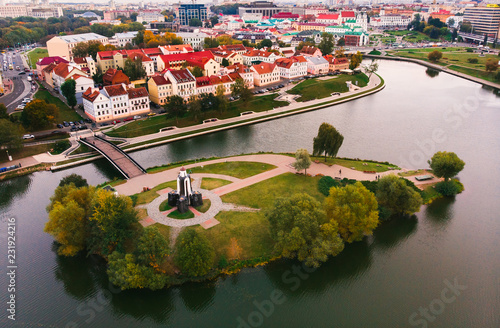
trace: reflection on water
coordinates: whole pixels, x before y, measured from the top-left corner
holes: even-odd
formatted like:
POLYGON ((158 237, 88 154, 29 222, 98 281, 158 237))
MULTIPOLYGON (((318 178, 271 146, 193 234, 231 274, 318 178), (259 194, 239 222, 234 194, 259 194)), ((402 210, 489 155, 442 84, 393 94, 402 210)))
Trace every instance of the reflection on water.
POLYGON ((342 252, 335 257, 331 258, 317 269, 312 272, 310 268, 304 268, 300 262, 292 260, 285 260, 273 263, 263 268, 272 283, 279 289, 292 298, 300 296, 300 294, 294 292, 297 286, 306 293, 320 293, 324 291, 327 286, 349 284, 362 276, 364 272, 369 269, 372 261, 371 252, 371 248, 365 238, 363 241, 347 244, 342 252))
POLYGON ((437 225, 442 225, 448 223, 454 216, 453 206, 452 206, 455 201, 455 197, 445 197, 436 200, 432 202, 432 203, 425 207, 425 211, 426 217, 429 221, 437 225))
POLYGON ((403 241, 409 238, 416 230, 418 223, 417 216, 413 215, 408 217, 400 217, 394 218, 390 221, 382 222, 376 229, 373 234, 373 246, 388 249, 392 248, 398 245, 403 241))
POLYGON ((214 281, 210 281, 202 284, 196 283, 190 283, 183 285, 178 288, 180 297, 181 297, 185 306, 190 310, 194 312, 202 312, 208 308, 213 304, 213 299, 216 293, 216 284, 214 281))
POLYGON ((439 71, 435 69, 431 68, 427 68, 426 73, 429 77, 433 78, 439 75, 439 71))
POLYGON ((19 197, 23 194, 29 189, 31 182, 31 175, 27 175, 15 179, 11 179, 4 181, 0 182, 0 212, 5 208, 9 206, 13 200, 17 197, 19 197))

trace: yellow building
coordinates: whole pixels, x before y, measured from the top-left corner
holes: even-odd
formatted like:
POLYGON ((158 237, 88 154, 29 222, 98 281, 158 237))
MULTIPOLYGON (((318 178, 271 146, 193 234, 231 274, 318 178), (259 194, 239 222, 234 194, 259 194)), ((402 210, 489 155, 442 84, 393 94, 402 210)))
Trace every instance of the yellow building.
POLYGON ((56 36, 51 39, 47 42, 48 55, 51 57, 58 56, 72 62, 73 58, 72 50, 78 43, 92 41, 96 41, 100 42, 104 45, 108 44, 108 38, 104 36, 94 33, 86 33, 82 34, 61 36, 56 36))
POLYGON ((172 95, 172 84, 169 80, 162 76, 155 76, 148 80, 148 87, 150 100, 159 105, 164 105, 168 97, 172 95))

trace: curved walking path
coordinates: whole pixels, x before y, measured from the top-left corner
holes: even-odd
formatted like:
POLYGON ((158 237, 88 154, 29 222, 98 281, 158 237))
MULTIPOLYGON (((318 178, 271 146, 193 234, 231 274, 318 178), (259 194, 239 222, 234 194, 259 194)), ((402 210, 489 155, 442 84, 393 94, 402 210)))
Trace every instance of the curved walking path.
MULTIPOLYGON (((152 221, 176 228, 181 228, 200 224, 207 229, 219 223, 214 217, 221 211, 243 211, 250 212, 260 210, 228 203, 223 203, 220 196, 288 172, 297 173, 291 164, 296 160, 292 157, 278 154, 257 154, 217 159, 185 166, 186 169, 218 163, 240 161, 267 163, 277 167, 247 178, 241 179, 226 175, 207 173, 191 173, 193 189, 202 192, 204 199, 211 200, 211 205, 208 211, 204 213, 200 213, 190 206, 190 210, 197 216, 190 219, 181 220, 168 217, 168 214, 172 211, 160 212, 159 208, 161 203, 168 199, 168 189, 159 191, 160 196, 155 199, 150 203, 139 207, 146 208, 149 216, 149 223, 152 221), (212 190, 199 189, 203 178, 216 178, 231 181, 231 183, 212 190)), ((331 176, 335 178, 373 181, 380 177, 391 174, 396 174, 406 170, 392 170, 375 173, 367 173, 338 165, 329 166, 321 162, 313 162, 307 172, 314 176, 319 174, 331 176)), ((171 169, 156 173, 139 176, 128 180, 123 184, 114 187, 120 194, 131 195, 142 191, 144 186, 151 188, 163 182, 171 181, 176 179, 180 168, 176 167, 171 169)), ((422 182, 414 181, 415 184, 429 183, 429 181, 422 182)))

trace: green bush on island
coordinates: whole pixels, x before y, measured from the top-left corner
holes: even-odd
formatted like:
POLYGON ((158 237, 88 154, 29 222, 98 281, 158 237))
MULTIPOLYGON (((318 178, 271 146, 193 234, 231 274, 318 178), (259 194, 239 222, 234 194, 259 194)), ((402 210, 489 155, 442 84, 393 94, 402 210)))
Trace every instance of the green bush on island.
POLYGON ((398 176, 392 174, 380 178, 376 195, 379 203, 387 209, 394 215, 409 215, 418 212, 423 202, 421 195, 406 184, 405 179, 397 177, 398 176))
POLYGON ((59 187, 61 187, 72 183, 77 188, 88 186, 87 180, 85 179, 81 176, 77 174, 74 173, 64 177, 60 180, 59 187))
POLYGON ((456 154, 452 152, 441 151, 434 154, 432 158, 428 162, 435 175, 444 178, 446 182, 451 178, 457 175, 465 166, 465 162, 460 159, 456 154))
POLYGON ((343 187, 334 187, 330 190, 330 194, 325 200, 324 205, 327 217, 332 221, 336 221, 338 225, 338 230, 342 238, 346 242, 351 243, 355 241, 360 241, 365 236, 371 235, 373 231, 377 226, 379 222, 378 215, 378 204, 375 195, 371 192, 359 182, 343 187))
POLYGON ((205 236, 192 229, 182 230, 176 242, 176 246, 175 263, 181 268, 182 272, 188 276, 195 277, 204 276, 211 270, 214 260, 215 255, 214 250, 205 236))
POLYGON ((435 186, 435 190, 444 196, 453 196, 460 193, 464 190, 463 184, 461 184, 458 180, 452 179, 453 180, 438 182, 435 186))
POLYGON ((274 205, 266 214, 271 226, 270 228, 272 237, 275 241, 275 252, 287 258, 296 258, 300 261, 304 261, 307 266, 319 267, 320 263, 326 261, 329 256, 335 256, 343 250, 344 246, 343 242, 338 233, 338 225, 336 221, 328 221, 320 203, 315 199, 307 194, 296 194, 288 198, 279 198, 275 201, 274 205))

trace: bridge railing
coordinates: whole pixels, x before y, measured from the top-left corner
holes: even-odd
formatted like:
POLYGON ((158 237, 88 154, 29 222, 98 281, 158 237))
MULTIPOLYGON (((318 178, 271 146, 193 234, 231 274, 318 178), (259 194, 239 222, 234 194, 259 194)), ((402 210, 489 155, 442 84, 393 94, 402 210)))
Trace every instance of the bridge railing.
POLYGON ((121 153, 121 154, 130 159, 130 161, 140 169, 142 173, 147 173, 147 171, 140 165, 130 156, 126 153, 119 147, 113 143, 101 137, 97 136, 94 136, 97 138, 102 141, 107 143, 113 147, 115 149, 121 153))
POLYGON ((110 162, 111 162, 113 166, 118 169, 118 171, 124 175, 126 179, 129 179, 130 178, 127 173, 122 170, 107 154, 93 144, 85 140, 87 139, 84 138, 80 138, 79 141, 84 144, 96 150, 102 155, 110 162))

